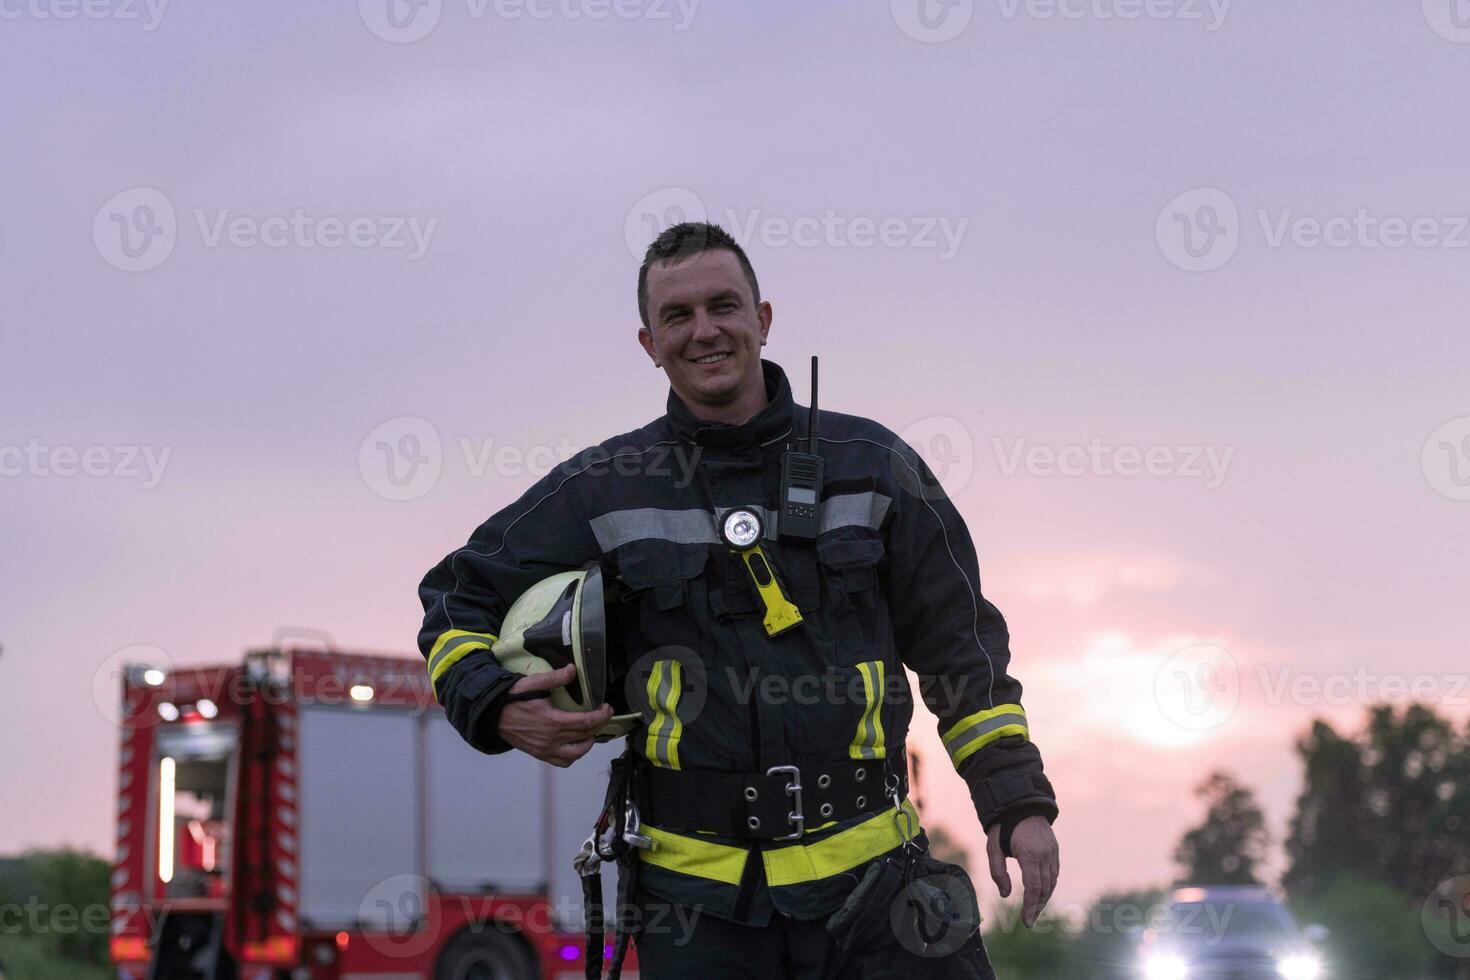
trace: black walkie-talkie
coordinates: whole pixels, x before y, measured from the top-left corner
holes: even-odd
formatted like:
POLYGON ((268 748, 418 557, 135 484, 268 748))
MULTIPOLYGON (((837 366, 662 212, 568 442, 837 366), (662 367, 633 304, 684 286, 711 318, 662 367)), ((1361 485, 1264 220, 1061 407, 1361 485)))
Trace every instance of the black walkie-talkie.
POLYGON ((782 458, 780 515, 777 528, 778 540, 801 541, 814 541, 819 531, 819 514, 824 462, 818 452, 817 433, 818 409, 818 359, 814 354, 811 359, 811 397, 808 426, 804 444, 805 451, 787 449, 782 458))

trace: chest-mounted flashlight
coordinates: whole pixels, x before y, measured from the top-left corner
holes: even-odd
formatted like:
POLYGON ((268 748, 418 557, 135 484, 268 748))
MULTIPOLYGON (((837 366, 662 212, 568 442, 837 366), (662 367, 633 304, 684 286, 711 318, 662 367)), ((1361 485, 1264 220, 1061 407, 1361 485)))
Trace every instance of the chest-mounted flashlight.
POLYGON ((783 592, 774 570, 761 544, 764 534, 764 526, 758 514, 751 510, 738 508, 727 513, 719 523, 720 538, 740 559, 750 575, 765 608, 763 624, 768 636, 776 636, 800 624, 803 620, 800 611, 783 592))

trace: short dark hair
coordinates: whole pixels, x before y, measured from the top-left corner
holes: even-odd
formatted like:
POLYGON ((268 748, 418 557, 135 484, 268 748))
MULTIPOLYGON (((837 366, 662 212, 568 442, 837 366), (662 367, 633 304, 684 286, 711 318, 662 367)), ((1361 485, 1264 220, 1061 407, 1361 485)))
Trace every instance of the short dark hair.
POLYGON ((648 247, 639 270, 638 283, 638 305, 641 321, 646 328, 650 326, 647 304, 647 272, 656 261, 665 264, 676 262, 703 252, 721 249, 735 253, 757 306, 761 301, 757 277, 745 252, 738 242, 720 226, 707 222, 684 222, 672 226, 661 233, 648 247))

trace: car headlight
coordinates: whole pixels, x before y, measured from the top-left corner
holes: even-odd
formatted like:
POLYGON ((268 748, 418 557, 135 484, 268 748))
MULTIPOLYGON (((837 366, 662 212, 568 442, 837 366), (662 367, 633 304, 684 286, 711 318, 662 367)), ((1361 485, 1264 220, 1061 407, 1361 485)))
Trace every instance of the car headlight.
POLYGON ((1316 980, 1321 974, 1321 961, 1316 957, 1309 954, 1299 954, 1282 958, 1277 964, 1277 971, 1286 980, 1316 980))
POLYGON ((1147 980, 1187 980, 1189 970, 1188 965, 1182 957, 1173 954, 1161 953, 1149 956, 1145 961, 1144 970, 1147 980))

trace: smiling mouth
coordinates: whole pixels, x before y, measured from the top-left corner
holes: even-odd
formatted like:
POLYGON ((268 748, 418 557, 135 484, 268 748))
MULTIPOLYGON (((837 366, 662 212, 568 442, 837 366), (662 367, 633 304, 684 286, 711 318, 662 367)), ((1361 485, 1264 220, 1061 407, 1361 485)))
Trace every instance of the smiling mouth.
POLYGON ((730 357, 730 353, 715 353, 691 359, 695 364, 711 364, 718 363, 730 357))

